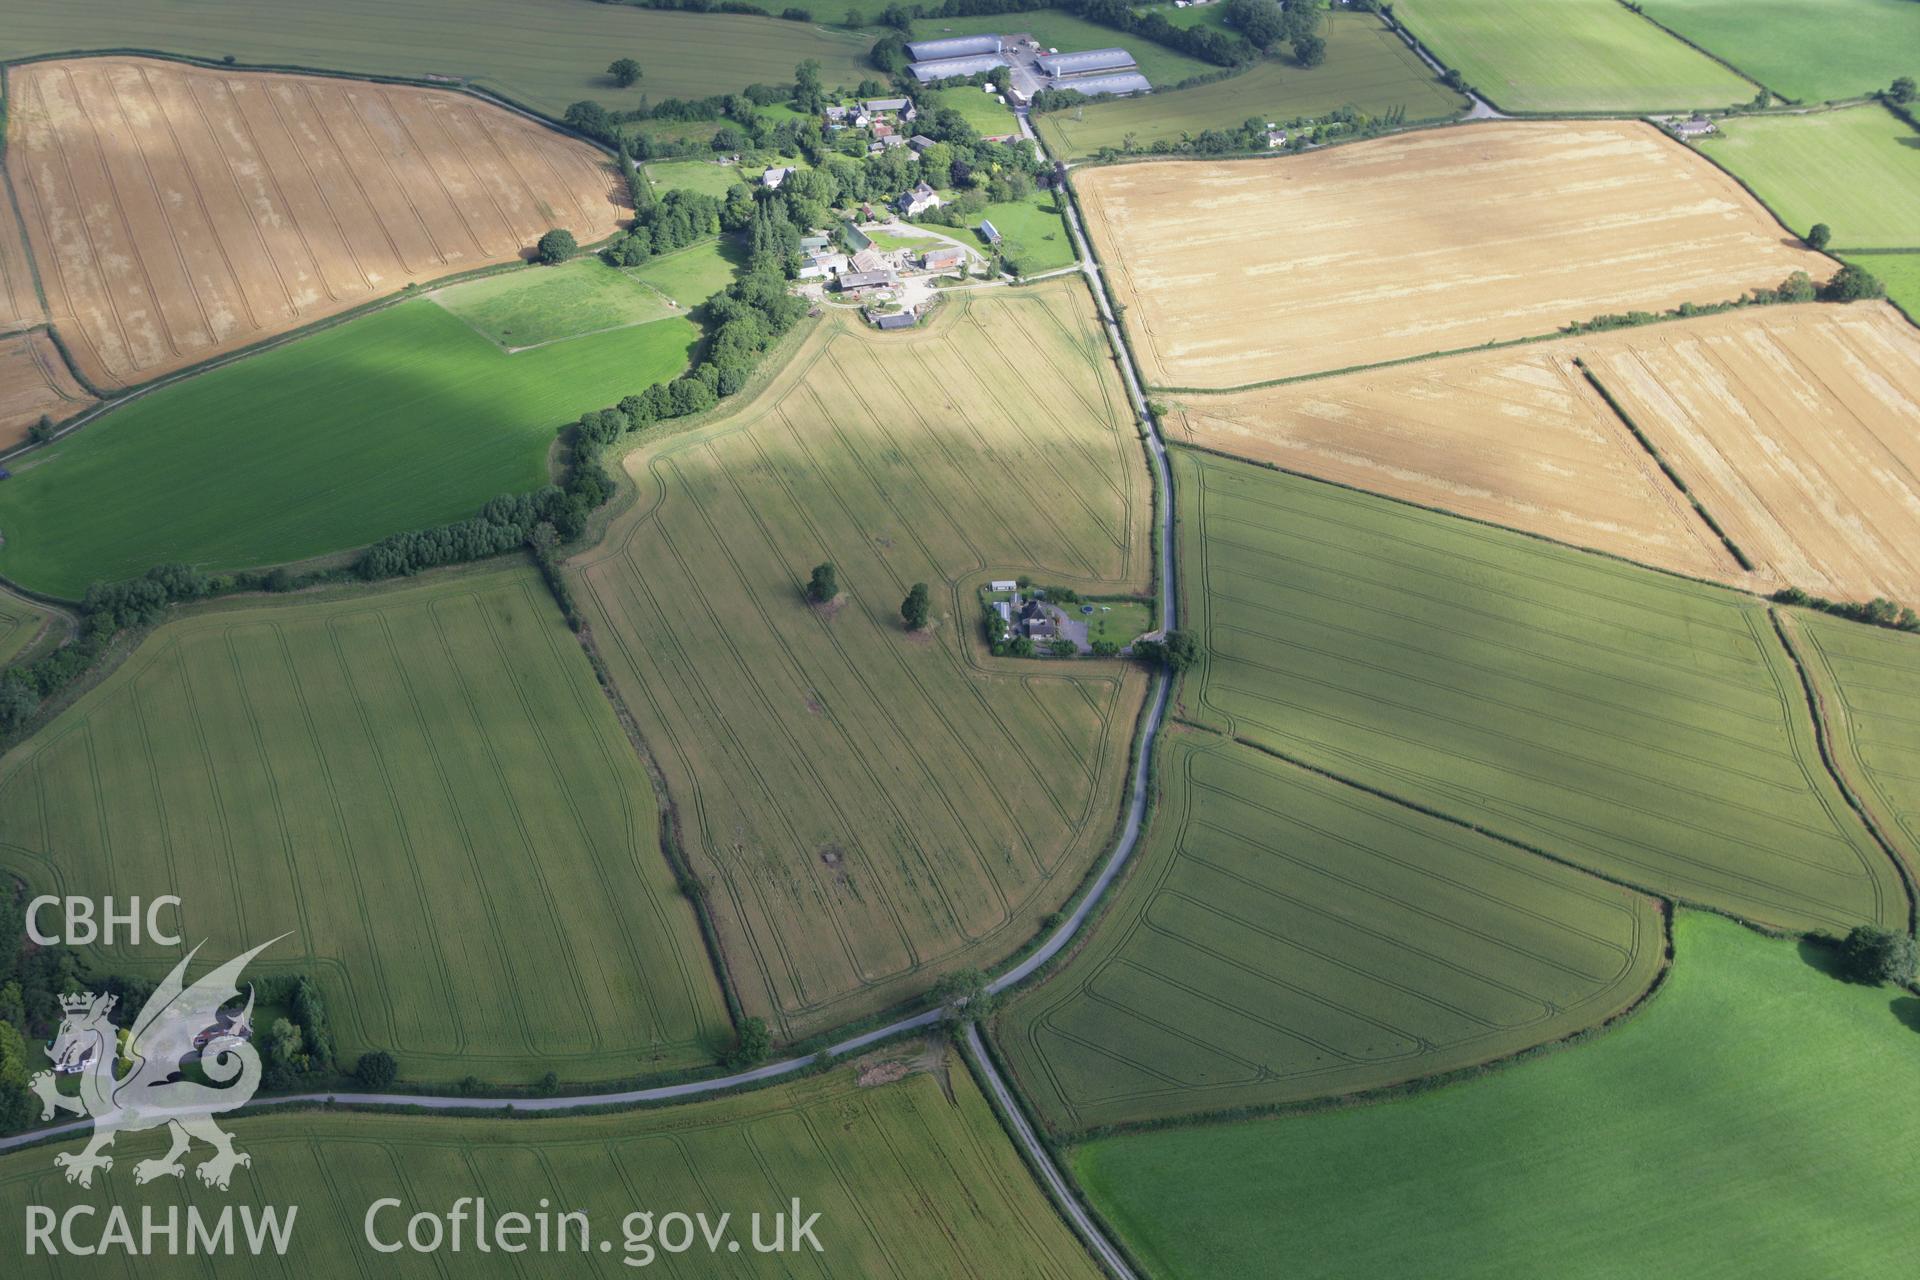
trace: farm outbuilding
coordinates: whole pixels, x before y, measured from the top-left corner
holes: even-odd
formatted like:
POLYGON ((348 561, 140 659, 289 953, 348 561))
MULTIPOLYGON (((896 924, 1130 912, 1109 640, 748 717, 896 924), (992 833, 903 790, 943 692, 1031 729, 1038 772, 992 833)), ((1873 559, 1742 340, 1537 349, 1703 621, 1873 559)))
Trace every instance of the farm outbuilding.
POLYGON ((906 46, 910 58, 915 62, 929 62, 985 54, 998 54, 1001 49, 1001 37, 996 34, 977 35, 908 42, 906 46))
POLYGON ((972 56, 915 63, 909 68, 921 84, 932 83, 954 77, 968 77, 1011 66, 1009 60, 997 54, 972 56))
POLYGON ((1133 70, 1137 65, 1132 55, 1126 49, 1114 47, 1073 53, 1041 55, 1035 60, 1041 72, 1054 78, 1071 77, 1088 74, 1133 70))
POLYGON ((1145 76, 1136 72, 1127 72, 1117 74, 1089 76, 1062 81, 1056 87, 1073 90, 1087 95, 1124 95, 1151 91, 1152 85, 1145 76))

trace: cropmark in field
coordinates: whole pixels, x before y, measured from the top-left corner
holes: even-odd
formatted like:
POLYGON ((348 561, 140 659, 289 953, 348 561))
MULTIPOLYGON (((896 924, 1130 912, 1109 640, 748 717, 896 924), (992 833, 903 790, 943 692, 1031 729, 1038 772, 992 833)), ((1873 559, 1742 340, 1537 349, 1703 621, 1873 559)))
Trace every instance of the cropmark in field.
POLYGON ((22 442, 43 415, 59 423, 95 403, 95 399, 78 384, 44 329, 0 336, 0 452, 22 442))
MULTIPOLYGON (((997 1274, 1047 1280, 1095 1280, 1101 1273, 1023 1164, 971 1074, 952 1050, 909 1042, 795 1083, 643 1113, 515 1119, 314 1112, 246 1117, 231 1124, 237 1147, 255 1157, 236 1177, 233 1199, 244 1204, 300 1207, 284 1265, 299 1275, 432 1274, 448 1266, 463 1277, 628 1276, 662 1270, 671 1274, 903 1276, 971 1280, 990 1256, 997 1274), (730 1218, 715 1254, 696 1233, 692 1252, 681 1252, 665 1218, 673 1212, 730 1218), (789 1251, 762 1255, 750 1249, 756 1213, 763 1245, 775 1240, 774 1214, 789 1214, 796 1199, 820 1251, 780 1230, 789 1251), (446 1234, 432 1257, 406 1248, 408 1221, 416 1212, 434 1214, 446 1234), (457 1253, 446 1216, 462 1196, 484 1201, 486 1250, 479 1247, 477 1206, 469 1202, 457 1253), (526 1214, 533 1229, 514 1237, 491 1234, 507 1213, 526 1214), (371 1217, 374 1239, 402 1246, 392 1255, 375 1255, 366 1238, 368 1211, 386 1197, 371 1217), (590 1241, 583 1251, 577 1226, 560 1227, 560 1214, 585 1214, 590 1241), (532 1251, 542 1221, 553 1228, 547 1253, 532 1251)), ((98 1239, 111 1205, 123 1208, 138 1231, 144 1205, 161 1221, 181 1206, 182 1186, 168 1177, 137 1187, 136 1160, 164 1154, 162 1134, 123 1136, 115 1166, 87 1193, 64 1181, 44 1146, 0 1158, 0 1212, 19 1223, 26 1205, 93 1208, 80 1218, 79 1237, 98 1239)), ((243 1254, 186 1254, 184 1224, 179 1255, 141 1258, 140 1273, 155 1279, 258 1276, 262 1263, 243 1254)), ((60 1251, 23 1259, 9 1273, 21 1278, 89 1275, 91 1262, 60 1251)), ((194 1195, 203 1218, 217 1218, 221 1205, 194 1195)))
POLYGON ((1413 804, 1439 811, 1631 885, 1786 929, 1843 933, 1862 921, 1903 928, 1909 907, 1900 876, 1823 768, 1802 682, 1757 599, 1336 487, 1184 450, 1177 452, 1182 559, 1193 627, 1204 637, 1205 655, 1182 695, 1188 717, 1413 804))
MULTIPOLYGON (((658 845, 659 822, 650 781, 537 575, 526 569, 459 575, 362 597, 218 608, 160 627, 104 682, 0 764, 0 867, 45 893, 95 895, 141 886, 180 897, 184 937, 225 955, 291 930, 262 967, 311 974, 323 988, 343 1064, 372 1047, 394 1052, 407 1079, 530 1082, 548 1070, 583 1083, 708 1062, 730 1038, 721 992, 694 918, 658 845)), ((158 947, 97 949, 96 969, 159 976, 178 957, 158 947)))
POLYGON ((1542 335, 1602 314, 1727 301, 1802 269, 1822 281, 1834 264, 1793 241, 1732 179, 1649 125, 1630 122, 1507 122, 1417 132, 1273 160, 1142 163, 1091 169, 1075 181, 1146 380, 1160 387, 1221 389, 1542 335))
POLYGON ((1517 112, 1642 112, 1726 106, 1751 100, 1757 87, 1712 58, 1672 36, 1616 0, 1401 0, 1394 13, 1444 64, 1457 70, 1502 110, 1517 112))
POLYGON ((823 322, 766 392, 712 427, 629 456, 639 500, 570 571, 618 687, 666 775, 686 850, 718 922, 724 956, 745 1006, 791 1036, 844 1023, 919 994, 945 969, 995 963, 1021 946, 1066 898, 1112 835, 1144 680, 1135 666, 1085 660, 993 659, 985 652, 976 589, 988 579, 1024 576, 1093 593, 1135 592, 1147 586, 1149 497, 1142 447, 1083 285, 1057 280, 1027 290, 956 296, 918 333, 877 335, 843 314, 823 322), (916 581, 932 586, 934 622, 922 635, 903 631, 899 604, 916 581), (814 607, 801 594, 813 565, 834 563, 842 596, 814 607))
POLYGON ((616 229, 616 176, 605 156, 586 144, 463 94, 327 78, 219 71, 148 59, 99 58, 29 64, 13 70, 7 157, 52 315, 85 374, 101 386, 140 382, 398 291, 403 285, 516 258, 550 228, 563 226, 588 243, 616 229))
POLYGON ((1041 986, 1020 996, 998 1021, 999 1041, 1027 1096, 1056 1130, 1080 1130, 1345 1094, 1484 1062, 1595 1025, 1642 995, 1661 966, 1665 945, 1659 905, 1653 899, 1335 782, 1246 747, 1189 731, 1175 737, 1157 765, 1165 791, 1147 848, 1091 942, 1041 986))

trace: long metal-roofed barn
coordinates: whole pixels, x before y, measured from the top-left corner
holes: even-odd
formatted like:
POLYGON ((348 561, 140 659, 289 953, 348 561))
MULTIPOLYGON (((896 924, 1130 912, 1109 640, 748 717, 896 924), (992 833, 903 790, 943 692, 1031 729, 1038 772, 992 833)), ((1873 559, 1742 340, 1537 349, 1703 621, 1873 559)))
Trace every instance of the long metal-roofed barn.
POLYGON ((909 67, 920 83, 927 84, 953 77, 967 77, 1012 65, 1007 59, 997 53, 948 58, 914 63, 909 67))
POLYGON ((997 33, 909 42, 906 47, 910 57, 915 62, 931 61, 986 54, 998 54, 1001 50, 1001 38, 997 33))
POLYGON ((1088 95, 1119 95, 1149 92, 1152 86, 1145 76, 1136 71, 1116 74, 1079 77, 1056 82, 1053 87, 1064 90, 1068 89, 1088 95))
POLYGON ((1058 54, 1042 54, 1035 61, 1044 74, 1053 77, 1074 77, 1087 74, 1133 70, 1136 66, 1135 60, 1127 50, 1120 48, 1106 48, 1087 51, 1058 54))

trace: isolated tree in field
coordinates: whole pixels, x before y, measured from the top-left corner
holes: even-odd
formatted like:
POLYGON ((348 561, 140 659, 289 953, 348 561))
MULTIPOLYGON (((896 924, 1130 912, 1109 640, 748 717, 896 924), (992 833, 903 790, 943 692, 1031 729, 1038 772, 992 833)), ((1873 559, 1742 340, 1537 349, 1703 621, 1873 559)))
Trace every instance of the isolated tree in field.
POLYGON ((1887 96, 1894 103, 1905 104, 1913 102, 1916 97, 1916 81, 1911 77, 1902 76, 1895 79, 1890 86, 1887 96))
POLYGON ((837 576, 835 568, 831 562, 823 562, 813 568, 806 591, 808 599, 816 603, 826 603, 838 595, 837 576))
POLYGON ((771 1037, 766 1022, 760 1017, 749 1017, 742 1022, 736 1044, 727 1056, 726 1065, 735 1070, 746 1069, 760 1065, 766 1061, 771 1051, 771 1037))
POLYGON ((50 415, 42 414, 35 425, 29 430, 29 439, 33 444, 45 443, 51 440, 55 433, 55 425, 50 415))
POLYGON ((901 606, 901 614, 906 626, 910 630, 921 630, 927 623, 930 612, 930 602, 928 585, 923 582, 916 582, 911 588, 901 606))
POLYGON ((383 1050, 375 1050, 362 1054, 355 1067, 354 1076, 357 1083, 369 1090, 377 1091, 391 1086, 397 1078, 397 1063, 391 1054, 383 1050))
POLYGON ((1806 245, 1815 250, 1824 250, 1830 241, 1831 237, 1830 227, 1824 223, 1815 223, 1809 230, 1805 239, 1806 245))
POLYGON ((642 66, 631 57, 623 57, 610 64, 607 73, 618 87, 625 88, 630 87, 642 78, 642 66))
POLYGON ((1916 969, 1916 951, 1914 939, 1903 930, 1895 931, 1868 925, 1853 928, 1841 944, 1840 957, 1844 975, 1855 981, 1876 985, 1887 982, 1906 983, 1914 980, 1916 969))
POLYGON ((572 233, 562 228, 556 228, 545 233, 538 242, 536 249, 536 259, 543 264, 554 265, 570 259, 577 251, 578 245, 572 233))
POLYGON ((1298 35, 1292 40, 1291 45, 1295 60, 1302 67, 1309 68, 1321 65, 1325 57, 1325 40, 1315 34, 1298 35))
POLYGON ((987 975, 977 968, 965 968, 945 975, 934 986, 931 993, 934 1000, 942 1009, 943 1020, 953 1025, 964 1025, 990 1016, 997 1005, 998 997, 990 991, 987 975))

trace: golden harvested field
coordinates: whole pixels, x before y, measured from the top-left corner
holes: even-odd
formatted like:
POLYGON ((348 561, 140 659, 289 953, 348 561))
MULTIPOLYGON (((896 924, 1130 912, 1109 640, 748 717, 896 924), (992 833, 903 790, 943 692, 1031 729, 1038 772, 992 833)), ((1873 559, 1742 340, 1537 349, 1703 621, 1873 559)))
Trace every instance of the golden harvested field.
POLYGON ((1694 576, 1744 584, 1749 577, 1572 363, 1585 341, 1573 339, 1219 395, 1191 395, 1178 400, 1164 421, 1177 437, 1195 445, 1626 557, 1694 576))
POLYGON ((44 329, 0 336, 0 449, 7 449, 23 440, 42 414, 50 415, 55 421, 66 419, 95 401, 77 384, 44 329))
POLYGON ((31 64, 12 71, 8 162, 52 315, 85 374, 100 384, 139 382, 394 292, 406 284, 513 258, 552 226, 568 227, 585 243, 615 228, 617 175, 599 151, 459 93, 313 77, 219 71, 139 58, 95 58, 31 64))
POLYGON ((1793 584, 1816 594, 1859 601, 1878 595, 1920 604, 1920 332, 1884 302, 1760 309, 1582 340, 1587 363, 1761 572, 1765 587, 1793 584))
POLYGON ((1141 443, 1083 286, 1064 279, 1021 290, 952 295, 929 326, 906 335, 876 334, 845 313, 825 318, 770 387, 710 427, 670 438, 627 459, 640 498, 570 570, 599 646, 674 799, 683 846, 714 913, 725 962, 746 1010, 794 1036, 845 1023, 919 994, 947 969, 998 962, 1021 946, 1068 896, 1114 832, 1144 680, 1138 666, 1103 660, 992 658, 983 644, 978 586, 1023 574, 1088 593, 1138 592, 1148 584, 1150 496, 1141 443), (931 585, 934 618, 926 633, 905 633, 898 608, 915 581, 931 585), (812 566, 835 564, 841 597, 816 609, 802 595, 812 566), (1044 388, 1048 412, 1033 416, 1034 389, 1044 388))
POLYGON ((1092 169, 1075 180, 1092 232, 1149 384, 1223 389, 1539 335, 1601 314, 1726 300, 1802 269, 1824 279, 1833 264, 1800 246, 1726 174, 1645 123, 1618 121, 1505 122, 1430 130, 1278 159, 1130 164, 1092 169))
MULTIPOLYGON (((45 322, 46 317, 33 283, 27 248, 21 234, 19 222, 5 198, 4 186, 0 186, 0 333, 45 322)), ((4 182, 6 168, 0 164, 0 182, 4 182)))

